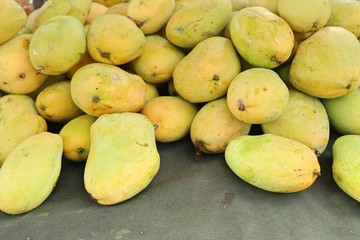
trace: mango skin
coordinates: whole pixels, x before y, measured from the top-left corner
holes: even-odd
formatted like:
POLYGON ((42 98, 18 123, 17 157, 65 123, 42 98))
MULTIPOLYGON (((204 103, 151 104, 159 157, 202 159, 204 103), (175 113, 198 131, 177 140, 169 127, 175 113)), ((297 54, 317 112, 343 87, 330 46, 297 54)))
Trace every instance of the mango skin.
POLYGON ((303 143, 312 149, 318 157, 324 152, 328 144, 330 136, 330 122, 325 108, 319 99, 308 95, 295 89, 289 89, 289 99, 285 109, 281 116, 273 121, 260 125, 264 133, 270 133, 293 139, 303 143))
POLYGON ((360 163, 359 159, 360 155, 360 135, 347 134, 341 136, 336 139, 332 147, 333 161, 332 168, 332 172, 333 178, 338 187, 348 195, 360 203, 360 188, 359 184, 360 180, 360 163))
POLYGON ((26 94, 35 91, 46 79, 48 75, 41 73, 37 73, 30 60, 29 53, 29 45, 31 40, 32 34, 22 34, 12 38, 5 43, 0 45, 0 89, 8 93, 21 94, 26 94))
POLYGON ((16 215, 28 212, 38 207, 46 200, 53 190, 60 175, 62 158, 63 144, 61 137, 57 134, 48 132, 41 132, 27 138, 18 145, 9 155, 0 170, 0 210, 8 214, 16 215))
POLYGON ((0 98, 0 131, 1 135, 0 140, 0 167, 11 152, 18 144, 28 137, 41 132, 47 131, 47 124, 44 118, 38 114, 36 109, 34 100, 30 97, 26 95, 14 94, 7 94, 0 98))
POLYGON ((280 136, 271 134, 262 134, 260 135, 241 135, 230 141, 225 151, 225 159, 227 164, 236 175, 246 182, 256 187, 267 191, 281 193, 292 193, 302 191, 310 187, 315 181, 320 174, 320 166, 317 158, 313 151, 308 147, 300 142, 280 136))
POLYGON ((7 41, 16 35, 18 31, 25 27, 27 19, 27 15, 26 12, 16 1, 12 0, 3 0, 1 1, 0 2, 0 44, 1 44, 7 41))
POLYGON ((92 125, 90 130, 91 148, 85 165, 84 174, 84 182, 85 188, 93 200, 102 205, 111 205, 119 203, 132 198, 146 188, 151 182, 159 170, 160 164, 160 156, 156 145, 154 129, 153 125, 147 117, 139 113, 127 113, 119 113, 105 114, 99 117, 92 125))
POLYGON ((216 36, 214 37, 210 37, 197 44, 186 56, 182 58, 176 66, 173 72, 173 81, 175 90, 181 97, 190 102, 195 103, 207 102, 224 96, 225 95, 232 80, 241 71, 241 64, 236 51, 231 41, 224 37, 216 36))
POLYGON ((124 112, 139 112, 145 103, 146 85, 143 79, 137 75, 129 73, 118 67, 113 65, 102 63, 90 63, 77 70, 71 80, 70 85, 71 95, 74 102, 81 110, 90 115, 97 117, 105 113, 124 112))
POLYGON ((166 38, 175 45, 184 48, 192 48, 197 44, 206 38, 218 35, 226 25, 232 11, 232 4, 230 0, 200 0, 198 1, 193 1, 187 4, 185 4, 180 8, 175 11, 166 24, 165 29, 166 38))

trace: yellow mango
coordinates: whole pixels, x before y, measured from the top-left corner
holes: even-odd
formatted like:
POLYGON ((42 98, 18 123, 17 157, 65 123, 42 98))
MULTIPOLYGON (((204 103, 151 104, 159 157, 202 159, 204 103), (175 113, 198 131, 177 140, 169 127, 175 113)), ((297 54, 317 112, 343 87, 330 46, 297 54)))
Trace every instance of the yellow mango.
POLYGON ((27 20, 27 15, 24 9, 14 0, 1 0, 0 3, 0 44, 1 44, 7 41, 16 35, 21 29, 25 27, 27 20))
POLYGON ((133 112, 139 111, 145 105, 146 85, 143 79, 137 75, 127 72, 119 67, 113 65, 102 63, 90 63, 77 70, 73 76, 70 83, 71 95, 74 102, 81 110, 90 115, 97 117, 105 113, 124 112, 128 111, 133 112))
POLYGON ((21 142, 28 137, 41 132, 47 131, 47 124, 44 118, 38 114, 36 109, 34 100, 30 97, 26 95, 12 94, 7 94, 0 98, 0 168, 3 163, 12 150, 21 142))
POLYGON ((173 80, 175 89, 178 94, 189 102, 197 103, 210 101, 221 97, 225 95, 230 83, 236 75, 240 72, 241 66, 237 53, 231 41, 224 37, 216 36, 205 39, 201 42, 188 53, 176 66, 173 72, 173 80))
POLYGON ((287 193, 299 192, 308 188, 312 185, 320 174, 320 167, 319 162, 314 152, 307 146, 297 141, 281 136, 270 134, 263 134, 259 135, 240 135, 230 141, 225 151, 225 159, 227 164, 236 175, 246 182, 256 187, 270 192, 287 193))
POLYGON ((40 206, 48 197, 52 192, 60 175, 62 158, 63 144, 61 137, 57 134, 48 132, 43 132, 30 136, 17 145, 9 155, 0 170, 0 210, 8 214, 14 215, 28 212, 40 206))
POLYGON ((330 125, 328 116, 325 108, 319 99, 308 95, 295 89, 289 89, 289 99, 285 109, 281 116, 273 121, 260 125, 264 133, 270 133, 293 139, 303 143, 313 150, 318 157, 324 152, 328 144, 330 136, 330 125))
POLYGON ((104 14, 95 18, 90 24, 86 35, 87 43, 87 49, 92 58, 99 62, 117 65, 121 65, 132 61, 140 55, 145 44, 145 35, 132 20, 125 16, 118 14, 104 14))
POLYGON ((128 2, 121 2, 123 3, 118 3, 113 5, 109 7, 108 8, 105 13, 106 14, 119 14, 125 16, 127 16, 127 12, 129 4, 128 2))
POLYGON ((86 114, 84 114, 74 118, 68 122, 60 129, 59 134, 63 140, 63 154, 64 158, 70 161, 78 162, 82 162, 86 161, 88 156, 91 144, 90 137, 90 128, 97 118, 86 114))
POLYGON ((102 205, 110 205, 120 203, 133 197, 145 189, 151 182, 156 175, 160 167, 160 156, 156 145, 154 128, 150 120, 140 113, 119 113, 105 114, 99 117, 92 125, 90 130, 91 148, 85 165, 84 174, 84 181, 85 189, 93 200, 102 205))
POLYGON ((260 6, 265 8, 276 14, 278 14, 278 0, 248 0, 248 6, 260 6))
POLYGON ((348 135, 343 135, 337 138, 333 144, 332 149, 333 160, 332 169, 332 175, 334 180, 338 187, 348 195, 360 203, 360 163, 359 159, 360 155, 360 136, 356 134, 346 134, 348 135))
POLYGON ((74 118, 79 116, 84 113, 74 102, 71 95, 70 88, 70 81, 59 81, 48 86, 41 91, 37 96, 35 100, 35 104, 38 112, 45 119, 52 122, 67 122, 74 118))
POLYGON ((230 0, 197 0, 185 4, 172 14, 165 27, 166 38, 175 45, 184 48, 192 48, 204 39, 215 36, 221 33, 221 32, 227 23, 232 11, 232 4, 230 0))
POLYGON ((156 85, 152 83, 146 82, 145 81, 146 87, 146 93, 144 99, 145 97, 145 103, 154 98, 159 96, 160 94, 158 89, 156 85))
POLYGON ((174 96, 160 96, 152 99, 147 102, 141 110, 140 113, 144 115, 151 121, 155 128, 155 136, 157 141, 162 142, 173 142, 181 139, 187 135, 190 131, 191 123, 196 114, 198 110, 196 105, 185 100, 180 97, 174 96))
POLYGON ((97 16, 105 14, 105 13, 108 9, 108 7, 100 3, 93 1, 91 5, 91 7, 84 24, 86 25, 91 23, 97 16))
POLYGON ((146 81, 152 83, 161 83, 166 82, 171 79, 174 70, 176 66, 179 62, 185 55, 185 53, 162 36, 155 34, 145 36, 146 40, 142 53, 138 57, 131 62, 133 68, 136 73, 146 81))
POLYGON ((21 94, 27 94, 36 90, 46 79, 47 75, 42 73, 38 73, 31 63, 29 55, 29 45, 31 40, 32 34, 21 34, 11 39, 5 43, 0 46, 0 89, 8 93, 21 94))
POLYGON ((65 15, 61 16, 56 16, 43 23, 40 27, 35 30, 32 36, 29 47, 30 59, 35 69, 39 72, 50 75, 59 75, 67 72, 72 67, 80 61, 86 50, 86 39, 83 25, 77 18, 70 16, 65 15))
POLYGON ((227 104, 226 97, 222 97, 211 101, 202 106, 195 116, 191 124, 190 135, 192 141, 196 149, 197 156, 201 152, 212 154, 215 153, 223 153, 230 140, 238 135, 247 134, 250 132, 251 124, 245 123, 235 118, 228 108, 227 104))
POLYGON ((129 0, 93 0, 93 2, 97 2, 104 5, 108 7, 110 7, 117 4, 122 3, 127 3, 131 1, 129 0))

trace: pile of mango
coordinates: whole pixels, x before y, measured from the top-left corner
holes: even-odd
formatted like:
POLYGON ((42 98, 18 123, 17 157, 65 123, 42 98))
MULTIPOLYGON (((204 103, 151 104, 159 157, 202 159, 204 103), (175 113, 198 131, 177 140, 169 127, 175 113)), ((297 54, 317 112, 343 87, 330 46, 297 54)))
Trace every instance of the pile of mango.
POLYGON ((195 160, 201 160, 201 154, 223 154, 227 165, 237 176, 255 187, 271 192, 290 193, 302 191, 310 187, 321 174, 319 158, 328 146, 331 128, 341 134, 332 145, 333 166, 332 171, 335 182, 346 194, 360 201, 360 65, 360 2, 355 0, 90 0, 49 0, 29 14, 14 0, 1 0, 0 8, 0 210, 8 214, 22 214, 39 207, 52 192, 60 175, 62 159, 84 163, 84 187, 94 201, 102 205, 118 204, 138 194, 148 186, 159 171, 160 159, 157 144, 177 141, 189 136, 194 146, 195 160), (59 124, 62 128, 57 132, 49 132, 49 123, 59 124), (262 133, 251 134, 252 126, 261 128, 262 133))

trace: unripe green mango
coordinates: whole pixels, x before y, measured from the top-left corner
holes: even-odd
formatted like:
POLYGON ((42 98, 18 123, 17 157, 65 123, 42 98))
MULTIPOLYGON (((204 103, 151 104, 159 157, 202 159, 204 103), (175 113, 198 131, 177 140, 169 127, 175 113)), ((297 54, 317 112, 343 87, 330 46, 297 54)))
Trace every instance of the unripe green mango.
POLYGON ((84 27, 80 21, 76 18, 71 16, 64 15, 62 16, 55 16, 45 22, 38 28, 34 32, 31 39, 29 47, 30 59, 35 69, 39 72, 50 75, 59 75, 67 72, 75 65, 79 62, 85 53, 86 49, 86 39, 84 27))
POLYGON ((319 99, 294 89, 289 89, 289 99, 284 111, 279 118, 267 123, 262 124, 261 127, 264 133, 270 133, 293 139, 303 143, 312 149, 318 157, 325 151, 325 150, 329 141, 330 135, 330 125, 327 113, 325 108, 319 99))
POLYGON ((15 36, 21 29, 25 27, 27 19, 27 15, 24 9, 14 0, 1 0, 0 3, 0 44, 4 43, 5 42, 15 36))
POLYGON ((314 152, 304 144, 286 137, 270 134, 262 134, 260 135, 241 135, 231 140, 225 150, 225 159, 227 164, 236 175, 246 182, 256 187, 270 192, 287 193, 299 192, 308 188, 312 185, 320 174, 320 166, 317 158, 314 152))
POLYGON ((347 135, 343 135, 337 138, 334 143, 332 147, 333 161, 332 168, 332 172, 333 178, 335 182, 344 192, 357 201, 360 202, 360 160, 359 162, 360 156, 360 135, 354 134, 356 135, 349 134, 347 135))
POLYGON ((30 97, 26 95, 8 94, 0 98, 0 164, 0 168, 3 163, 12 150, 21 142, 28 137, 41 132, 47 131, 47 124, 44 118, 38 114, 36 109, 34 100, 30 97))
POLYGON ((230 0, 196 0, 183 5, 182 7, 175 11, 166 24, 165 29, 166 36, 168 40, 177 46, 184 48, 192 48, 204 39, 218 35, 226 25, 230 17, 232 10, 232 4, 230 0))
POLYGON ((240 73, 241 67, 240 60, 232 43, 229 39, 219 36, 213 36, 215 37, 210 37, 197 44, 186 56, 182 58, 176 66, 173 72, 173 81, 176 92, 187 101, 195 103, 210 101, 221 97, 226 94, 228 87, 235 76, 240 73))
POLYGON ((99 117, 91 126, 90 131, 91 146, 84 172, 84 182, 85 188, 93 200, 102 205, 110 205, 122 202, 131 198, 146 188, 151 182, 159 170, 160 164, 160 156, 157 149, 155 138, 154 127, 147 117, 139 113, 119 113, 105 114, 99 117))
POLYGON ((355 91, 351 92, 344 96, 336 98, 328 99, 321 99, 322 102, 327 112, 328 118, 329 116, 330 125, 332 128, 342 134, 360 134, 360 88, 357 88, 355 91))
POLYGON ((14 215, 29 212, 42 204, 52 192, 60 175, 63 147, 62 139, 58 134, 47 132, 41 132, 27 138, 17 145, 7 158, 0 170, 0 210, 8 214, 14 215))

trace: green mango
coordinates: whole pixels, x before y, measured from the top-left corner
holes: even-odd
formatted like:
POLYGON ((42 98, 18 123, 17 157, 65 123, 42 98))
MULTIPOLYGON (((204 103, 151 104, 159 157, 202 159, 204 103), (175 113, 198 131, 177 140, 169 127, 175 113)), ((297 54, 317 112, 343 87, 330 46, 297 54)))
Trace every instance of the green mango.
POLYGON ((322 102, 327 112, 328 118, 329 116, 330 125, 332 128, 342 134, 360 134, 360 87, 354 91, 344 96, 336 98, 328 99, 321 99, 322 102))
POLYGON ((91 198, 99 204, 104 205, 112 205, 122 202, 131 198, 146 188, 151 182, 159 170, 160 164, 160 156, 156 144, 154 129, 153 125, 147 117, 139 113, 124 112, 126 113, 119 113, 103 114, 91 125, 90 132, 91 145, 90 150, 84 171, 84 185, 91 198))
POLYGON ((177 64, 173 72, 173 81, 175 90, 180 96, 188 101, 193 103, 206 102, 222 97, 226 94, 229 85, 232 80, 241 70, 241 65, 236 51, 231 41, 225 37, 215 36, 204 40, 198 44, 184 57, 177 64))
POLYGON ((192 48, 201 41, 207 38, 215 36, 221 33, 221 32, 226 25, 232 13, 232 4, 230 0, 199 0, 195 1, 192 1, 187 4, 185 4, 174 12, 166 24, 165 29, 166 38, 175 45, 184 48, 192 48))
POLYGON ((64 16, 56 16, 43 23, 40 27, 35 30, 32 36, 29 47, 30 60, 35 69, 39 72, 50 75, 59 75, 67 72, 68 71, 81 60, 86 51, 86 38, 83 24, 75 17, 63 15, 64 16))
POLYGON ((0 131, 1 135, 0 140, 0 168, 3 163, 12 150, 21 142, 28 137, 41 132, 47 131, 47 124, 44 118, 38 114, 36 109, 35 102, 32 98, 26 95, 8 94, 0 98, 0 131))
POLYGON ((246 182, 256 187, 270 192, 287 193, 299 192, 308 188, 312 185, 320 174, 320 167, 318 159, 314 152, 304 144, 288 138, 272 134, 262 134, 260 135, 241 135, 231 140, 225 150, 225 159, 227 164, 236 175, 246 182))
POLYGON ((332 168, 332 172, 333 178, 335 182, 344 192, 357 201, 360 202, 360 160, 359 162, 360 156, 360 135, 354 135, 351 134, 347 135, 343 135, 337 138, 334 143, 332 147, 333 161, 332 168))
POLYGON ((312 149, 318 157, 325 151, 325 150, 329 141, 330 135, 330 125, 327 113, 325 108, 319 99, 308 95, 295 89, 289 89, 289 99, 284 111, 279 118, 267 123, 261 124, 261 127, 264 133, 270 133, 293 139, 303 143, 312 149))
POLYGON ((46 200, 53 190, 60 175, 62 159, 63 145, 62 139, 58 134, 47 132, 41 132, 27 138, 17 145, 7 158, 0 170, 0 210, 8 214, 16 215, 28 212, 38 207, 46 200))

